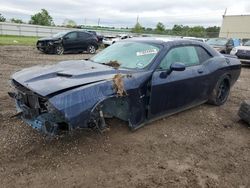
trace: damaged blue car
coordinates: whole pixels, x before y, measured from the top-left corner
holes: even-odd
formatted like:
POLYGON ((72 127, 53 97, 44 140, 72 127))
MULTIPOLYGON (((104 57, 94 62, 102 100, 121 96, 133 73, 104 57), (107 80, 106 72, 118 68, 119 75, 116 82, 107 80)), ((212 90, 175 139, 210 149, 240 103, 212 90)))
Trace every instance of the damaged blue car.
POLYGON ((126 121, 130 129, 135 130, 153 120, 182 111, 206 102, 216 105, 223 105, 229 96, 230 89, 239 77, 241 69, 241 64, 238 59, 230 56, 224 56, 206 44, 196 41, 177 39, 133 38, 113 44, 88 60, 66 61, 51 66, 40 66, 24 69, 12 75, 12 81, 15 91, 8 93, 15 101, 18 113, 24 121, 34 128, 46 134, 53 135, 63 130, 69 131, 80 128, 94 129, 102 131, 107 127, 105 119, 114 117, 126 121))

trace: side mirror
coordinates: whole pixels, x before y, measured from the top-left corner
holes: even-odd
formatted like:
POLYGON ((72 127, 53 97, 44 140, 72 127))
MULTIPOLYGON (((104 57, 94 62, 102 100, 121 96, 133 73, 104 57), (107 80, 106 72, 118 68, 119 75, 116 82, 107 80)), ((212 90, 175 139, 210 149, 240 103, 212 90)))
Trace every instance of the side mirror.
POLYGON ((184 71, 186 68, 185 64, 178 62, 174 62, 176 63, 171 64, 170 69, 172 71, 184 71))
POLYGON ((65 40, 70 39, 68 38, 70 37, 66 36, 62 38, 65 40))
POLYGON ((176 63, 172 63, 169 70, 162 72, 161 71, 160 78, 166 78, 168 74, 169 75, 172 71, 184 71, 186 68, 185 64, 178 62, 174 62, 176 63))

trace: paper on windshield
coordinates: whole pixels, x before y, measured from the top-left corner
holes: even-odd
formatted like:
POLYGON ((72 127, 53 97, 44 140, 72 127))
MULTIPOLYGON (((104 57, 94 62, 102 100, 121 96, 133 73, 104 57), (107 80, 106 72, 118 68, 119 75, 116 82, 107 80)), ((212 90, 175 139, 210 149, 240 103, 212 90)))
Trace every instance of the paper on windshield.
POLYGON ((155 54, 159 51, 156 49, 150 49, 148 50, 137 52, 136 53, 137 56, 142 56, 151 54, 155 54))

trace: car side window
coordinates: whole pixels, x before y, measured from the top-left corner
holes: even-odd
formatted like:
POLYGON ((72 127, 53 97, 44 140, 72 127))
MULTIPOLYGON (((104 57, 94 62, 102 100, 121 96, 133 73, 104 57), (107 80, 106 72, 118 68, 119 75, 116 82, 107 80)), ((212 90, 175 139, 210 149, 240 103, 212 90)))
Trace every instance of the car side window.
POLYGON ((199 62, 202 63, 206 61, 211 58, 213 57, 203 48, 199 46, 196 46, 195 48, 199 58, 199 62))
POLYGON ((85 32, 83 32, 79 32, 79 38, 87 38, 93 34, 83 33, 85 32))
POLYGON ((177 62, 183 63, 187 66, 191 66, 199 64, 199 58, 195 47, 193 46, 185 46, 181 47, 177 47, 170 50, 161 62, 160 67, 160 69, 169 69, 171 64, 177 62))
POLYGON ((76 39, 77 37, 77 33, 76 32, 72 32, 68 34, 65 36, 69 38, 67 39, 76 39))
POLYGON ((228 45, 234 46, 234 43, 232 39, 231 38, 228 42, 228 45))

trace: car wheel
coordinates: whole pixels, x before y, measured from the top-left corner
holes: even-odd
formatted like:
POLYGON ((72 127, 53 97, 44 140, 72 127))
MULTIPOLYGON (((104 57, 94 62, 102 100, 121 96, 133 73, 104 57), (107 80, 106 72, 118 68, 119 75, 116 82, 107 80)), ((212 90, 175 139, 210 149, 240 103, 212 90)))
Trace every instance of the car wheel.
POLYGON ((64 47, 60 44, 55 47, 55 52, 56 54, 61 55, 64 53, 64 47))
POLYGON ((250 125, 250 100, 246 100, 242 102, 238 112, 239 117, 250 125))
POLYGON ((87 49, 88 53, 93 54, 96 52, 96 49, 94 45, 89 45, 87 49))
POLYGON ((208 103, 218 106, 223 105, 226 101, 229 95, 230 89, 230 78, 228 76, 224 76, 226 77, 221 78, 217 83, 208 101, 208 103))

